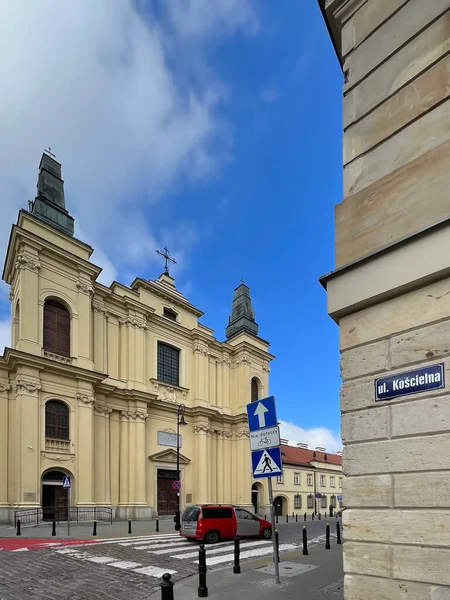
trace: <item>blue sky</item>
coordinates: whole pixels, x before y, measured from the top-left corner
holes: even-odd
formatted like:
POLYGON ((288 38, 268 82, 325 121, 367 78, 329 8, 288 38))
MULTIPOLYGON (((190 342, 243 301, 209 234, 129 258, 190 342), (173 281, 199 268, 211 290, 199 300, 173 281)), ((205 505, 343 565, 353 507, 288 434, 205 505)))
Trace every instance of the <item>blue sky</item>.
MULTIPOLYGON (((3 80, 15 79, 0 109, 1 123, 8 123, 0 144, 0 175, 6 207, 0 230, 0 250, 4 256, 11 223, 17 219, 17 210, 34 196, 38 163, 42 149, 50 145, 63 165, 67 206, 76 219, 76 235, 96 247, 93 260, 105 267, 101 282, 109 284, 114 278, 128 285, 134 277, 157 278, 161 269, 154 249, 167 245, 178 262, 173 272, 178 286, 205 314, 202 322, 215 329, 218 339, 223 339, 234 289, 242 276, 250 287, 261 337, 271 342, 271 350, 276 356, 270 375, 270 391, 277 396, 279 416, 285 423, 284 436, 337 450, 339 443, 339 380, 337 327, 326 314, 326 295, 317 278, 333 268, 333 206, 341 200, 341 103, 342 75, 316 1, 211 0, 138 1, 120 0, 113 9, 107 0, 81 4, 81 9, 47 0, 35 7, 19 0, 0 27, 0 39, 10 50, 0 72, 3 80), (60 24, 56 32, 47 15, 53 13, 60 24)), ((5 285, 0 293, 0 344, 6 343, 9 309, 5 285)))

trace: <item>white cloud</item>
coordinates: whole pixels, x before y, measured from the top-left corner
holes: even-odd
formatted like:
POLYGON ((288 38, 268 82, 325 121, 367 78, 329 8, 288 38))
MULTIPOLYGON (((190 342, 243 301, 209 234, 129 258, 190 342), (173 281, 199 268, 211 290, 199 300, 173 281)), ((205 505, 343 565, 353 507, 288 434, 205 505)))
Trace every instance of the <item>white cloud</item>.
POLYGON ((0 355, 4 354, 4 349, 6 346, 11 347, 11 331, 10 318, 0 319, 0 355))
POLYGON ((342 442, 339 435, 329 429, 319 427, 317 428, 305 429, 292 423, 280 421, 280 433, 282 438, 289 440, 290 445, 295 445, 298 443, 307 443, 310 449, 314 449, 317 447, 323 447, 330 452, 334 452, 342 450, 342 442))
MULTIPOLYGON (((0 223, 0 255, 5 253, 11 224, 17 218, 17 210, 35 195, 37 165, 42 151, 50 145, 63 165, 67 208, 76 218, 76 235, 82 239, 80 230, 97 250, 95 255, 106 269, 101 281, 108 284, 116 272, 138 272, 156 260, 154 247, 167 244, 157 224, 147 215, 152 204, 165 201, 176 188, 187 183, 194 184, 215 176, 231 157, 232 138, 227 124, 219 118, 218 109, 227 99, 227 82, 218 81, 204 47, 240 30, 252 35, 258 30, 258 20, 251 0, 173 0, 162 8, 165 15, 157 20, 148 3, 140 2, 140 12, 132 0, 73 2, 15 0, 2 15, 0 22, 0 80, 9 82, 1 98, 0 179, 2 183, 2 219, 0 223)), ((175 224, 173 230, 182 227, 186 234, 176 250, 187 254, 196 241, 195 224, 175 224)))
POLYGON ((263 101, 267 104, 273 104, 280 97, 280 93, 278 89, 273 85, 271 85, 263 88, 262 87, 261 93, 261 97, 263 101))

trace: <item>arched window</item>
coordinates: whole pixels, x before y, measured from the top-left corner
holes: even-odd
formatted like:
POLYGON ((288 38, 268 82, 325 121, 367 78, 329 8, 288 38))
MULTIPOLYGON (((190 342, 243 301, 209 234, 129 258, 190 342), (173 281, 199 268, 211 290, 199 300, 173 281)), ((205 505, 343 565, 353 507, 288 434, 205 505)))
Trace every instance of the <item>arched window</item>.
POLYGON ((43 346, 46 351, 64 356, 70 357, 70 316, 69 312, 63 305, 56 301, 52 300, 47 300, 44 306, 44 327, 43 346))
POLYGON ((256 402, 259 398, 259 389, 258 382, 256 378, 251 379, 251 402, 256 402))
POLYGON ((45 406, 45 436, 48 438, 54 438, 64 440, 69 440, 69 410, 66 404, 55 400, 47 402, 45 406))

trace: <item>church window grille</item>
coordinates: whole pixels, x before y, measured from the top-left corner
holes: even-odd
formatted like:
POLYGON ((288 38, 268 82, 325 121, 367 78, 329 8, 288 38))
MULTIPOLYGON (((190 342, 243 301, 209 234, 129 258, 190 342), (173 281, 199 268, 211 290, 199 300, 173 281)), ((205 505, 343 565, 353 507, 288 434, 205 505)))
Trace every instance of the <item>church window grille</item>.
POLYGON ((171 309, 165 308, 163 310, 163 316, 173 321, 177 321, 177 314, 173 311, 171 309))
POLYGON ((43 346, 44 350, 56 354, 63 356, 70 357, 70 313, 63 305, 56 301, 52 300, 47 300, 44 306, 43 346))
POLYGON ((64 440, 69 440, 69 409, 65 404, 59 401, 52 401, 47 402, 45 406, 45 436, 48 438, 52 438, 64 440))
POLYGON ((259 397, 259 389, 258 382, 254 377, 251 381, 251 402, 255 402, 258 401, 259 397))
POLYGON ((180 351, 172 346, 159 342, 158 343, 158 349, 157 353, 158 359, 158 373, 157 377, 159 381, 178 386, 179 384, 179 359, 180 351))

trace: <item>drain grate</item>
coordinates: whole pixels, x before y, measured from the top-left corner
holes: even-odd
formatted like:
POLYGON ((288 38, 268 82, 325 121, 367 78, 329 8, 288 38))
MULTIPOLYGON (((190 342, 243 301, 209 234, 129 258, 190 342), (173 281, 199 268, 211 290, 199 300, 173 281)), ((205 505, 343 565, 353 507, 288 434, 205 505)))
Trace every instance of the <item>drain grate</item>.
POLYGON ((344 579, 342 578, 325 587, 320 589, 320 591, 324 593, 343 596, 344 586, 344 579))

